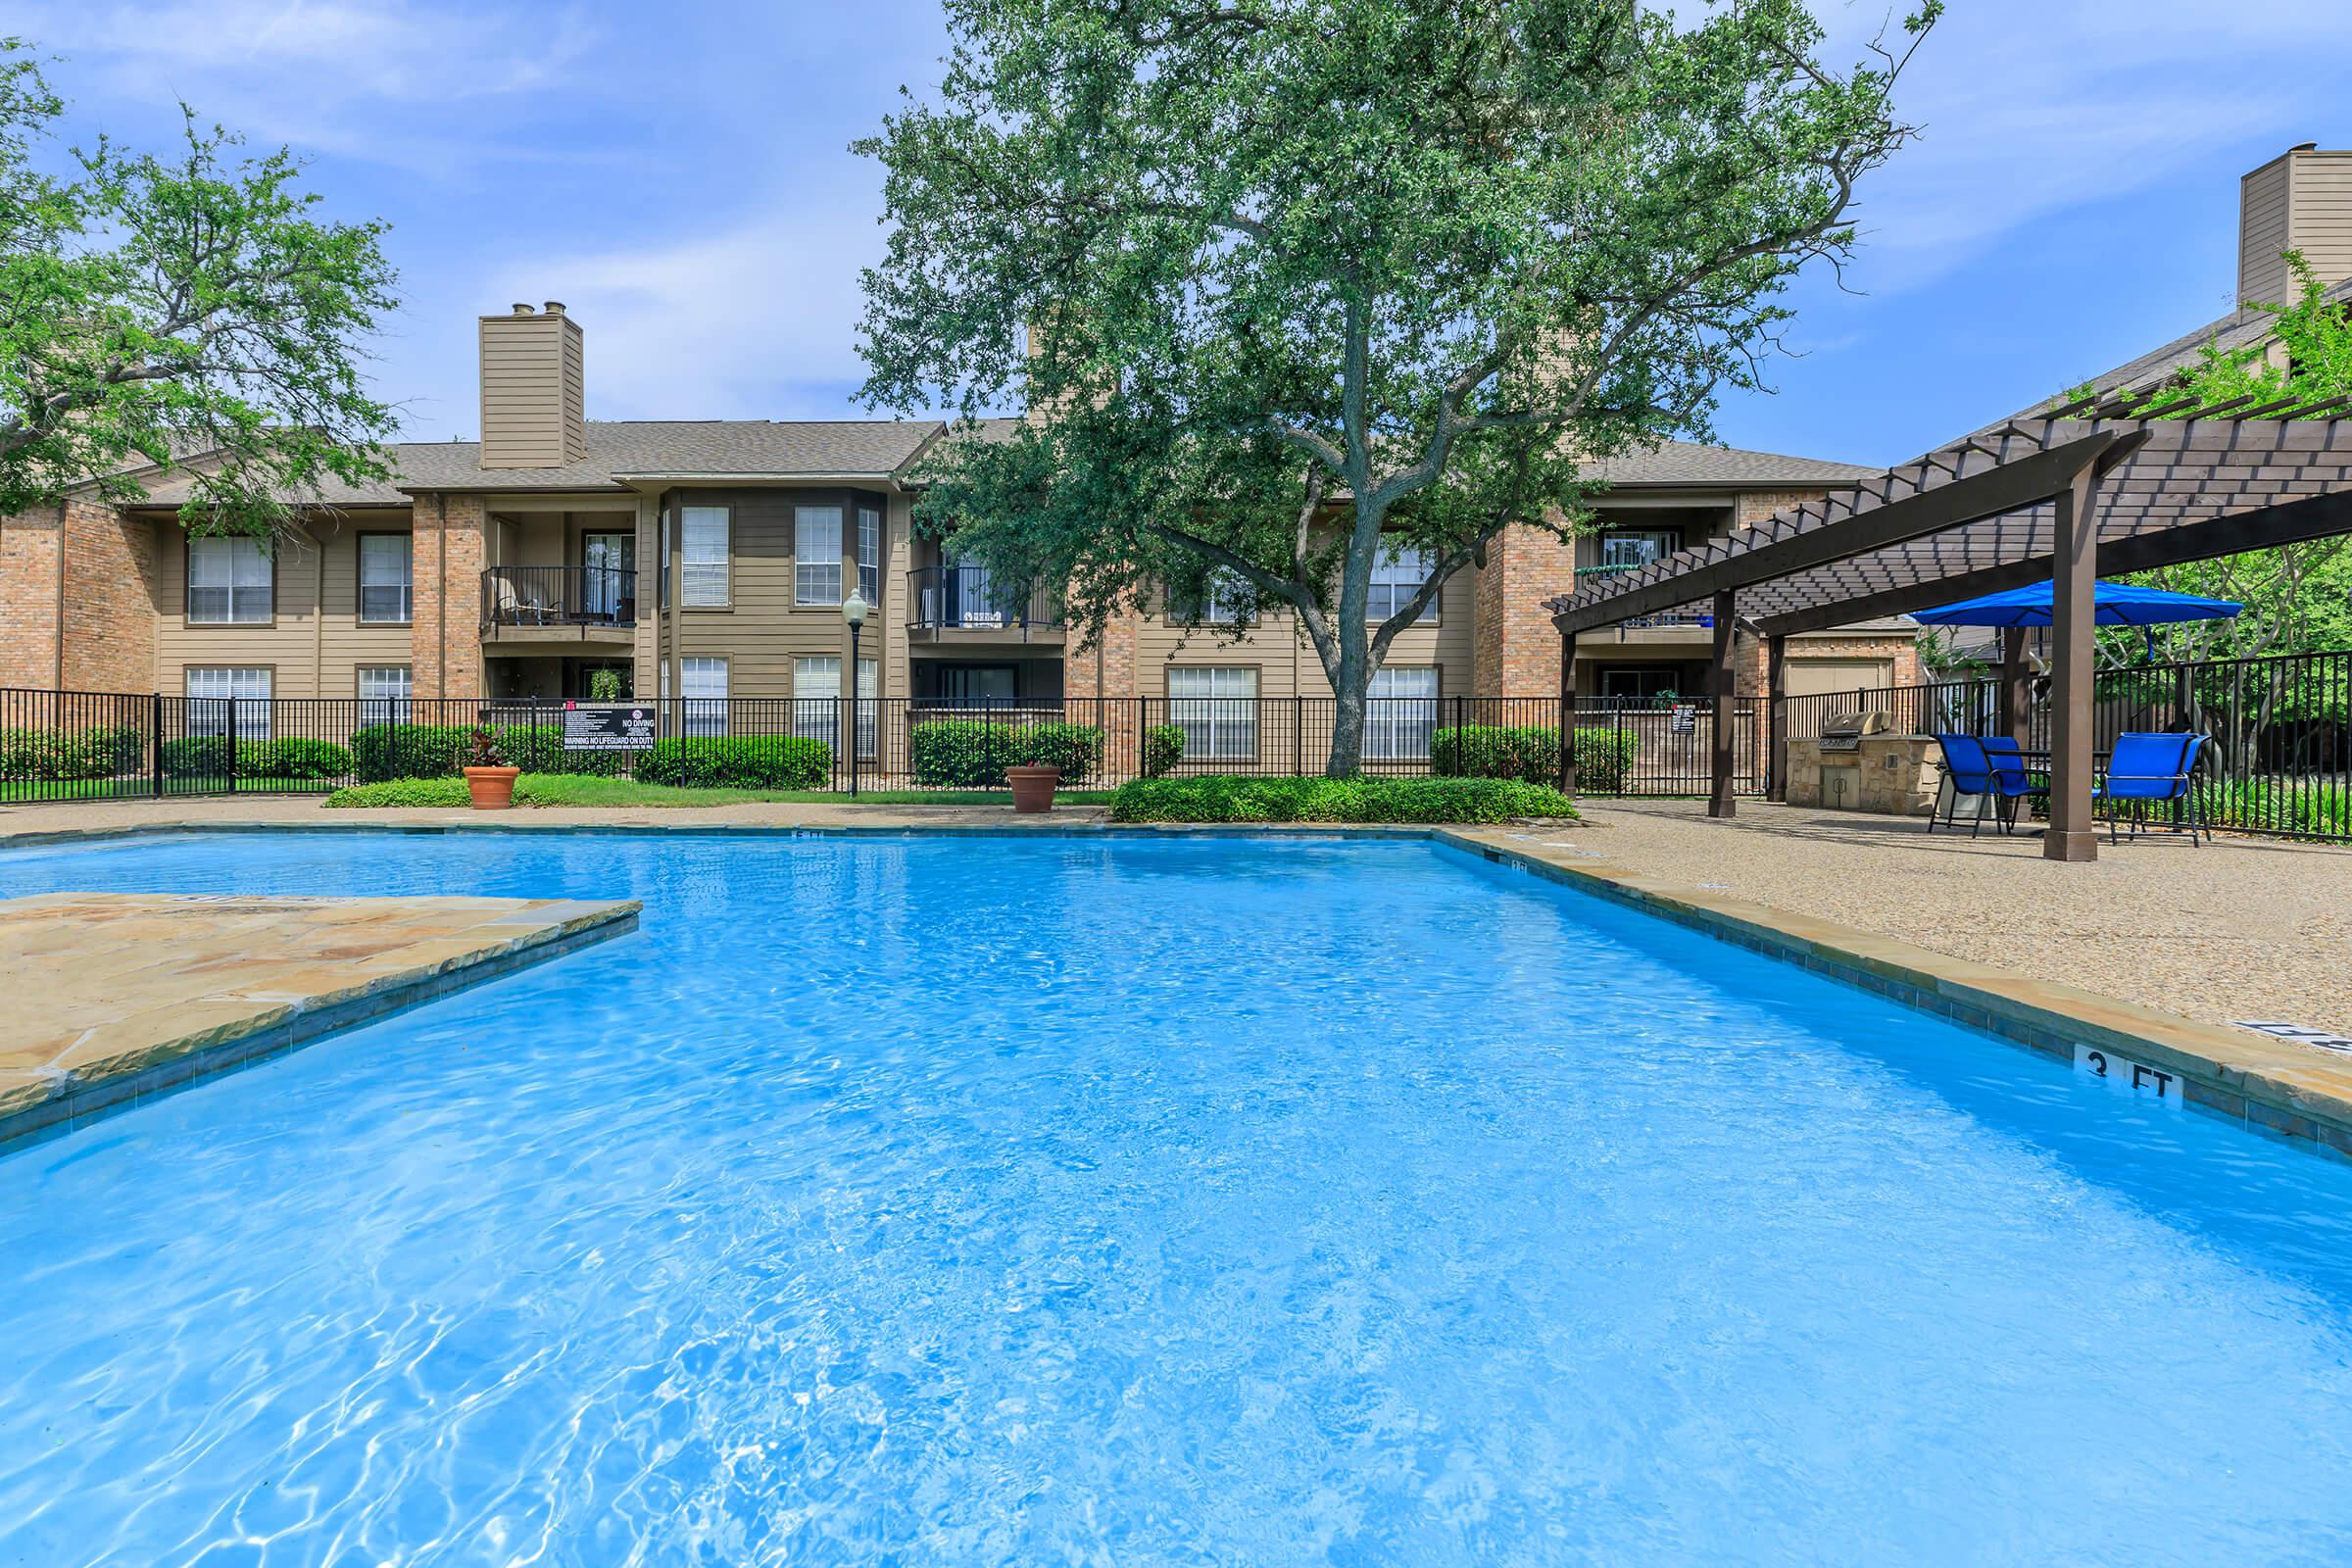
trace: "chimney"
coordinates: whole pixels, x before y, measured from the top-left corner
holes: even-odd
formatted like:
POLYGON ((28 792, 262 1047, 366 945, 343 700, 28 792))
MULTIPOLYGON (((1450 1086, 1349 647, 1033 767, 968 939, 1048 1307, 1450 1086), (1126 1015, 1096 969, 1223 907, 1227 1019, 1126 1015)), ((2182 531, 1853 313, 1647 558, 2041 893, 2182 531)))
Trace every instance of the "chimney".
POLYGON ((549 301, 537 310, 525 303, 515 303, 507 315, 479 317, 478 337, 481 414, 480 466, 484 468, 556 468, 585 460, 583 333, 559 301, 549 301))
POLYGON ((2280 253, 2300 250, 2322 283, 2330 286, 2352 277, 2352 150, 2322 150, 2307 141, 2242 177, 2238 270, 2239 300, 2284 304, 2295 286, 2280 253))

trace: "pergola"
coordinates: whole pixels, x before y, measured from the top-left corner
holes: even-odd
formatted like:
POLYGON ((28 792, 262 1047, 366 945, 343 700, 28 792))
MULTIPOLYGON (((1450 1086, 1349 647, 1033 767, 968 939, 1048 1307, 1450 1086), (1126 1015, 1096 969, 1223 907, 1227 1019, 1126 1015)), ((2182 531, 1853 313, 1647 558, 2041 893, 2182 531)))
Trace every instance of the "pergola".
MULTIPOLYGON (((1733 815, 1734 628, 1744 623, 1766 639, 1774 780, 1786 779, 1786 638, 2047 580, 2053 580, 2051 812, 2044 854, 2065 861, 2096 858, 2092 817, 2093 589, 2098 574, 2140 570, 2352 531, 2352 398, 2310 404, 2240 399, 2200 409, 2188 398, 2128 414, 2123 400, 2082 400, 2044 418, 2021 419, 1930 453, 1854 488, 1545 602, 1562 636, 1560 693, 1569 713, 1576 704, 1574 652, 1578 634, 1675 610, 1712 610, 1715 710, 1709 814, 1733 815)), ((2010 631, 2005 644, 2005 704, 2014 724, 2024 708, 2023 632, 2010 631)), ((1563 772, 1573 785, 1573 758, 1563 725, 1563 772)))

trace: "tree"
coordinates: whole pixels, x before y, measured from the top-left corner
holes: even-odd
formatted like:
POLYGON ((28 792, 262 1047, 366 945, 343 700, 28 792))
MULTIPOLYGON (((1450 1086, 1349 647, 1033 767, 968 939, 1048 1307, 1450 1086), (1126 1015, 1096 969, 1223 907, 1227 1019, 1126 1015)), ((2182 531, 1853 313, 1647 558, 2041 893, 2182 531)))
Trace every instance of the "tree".
POLYGON ((909 103, 858 150, 884 163, 888 254, 864 278, 868 400, 897 408, 1026 409, 1008 436, 943 443, 923 515, 1003 578, 1067 584, 1072 618, 1091 634, 1163 585, 1179 603, 1215 581, 1246 614, 1287 611, 1311 642, 1338 699, 1330 771, 1357 769, 1367 686, 1396 635, 1508 524, 1569 534, 1591 489, 1590 462, 1676 437, 1708 439, 1718 392, 1754 387, 1787 315, 1777 296, 1801 266, 1849 254, 1854 183, 1905 142, 1888 93, 1938 4, 1906 22, 1909 42, 1843 73, 1821 63, 1822 32, 1800 0, 1729 0, 1687 27, 1631 0, 947 0, 954 44, 937 103, 909 103), (1377 620, 1367 611, 1375 564, 1400 548, 1419 552, 1428 579, 1377 620))
POLYGON ((379 443, 396 428, 392 411, 365 393, 360 345, 394 302, 394 274, 379 247, 383 224, 327 222, 311 214, 318 196, 299 189, 300 165, 287 150, 245 157, 240 139, 184 110, 184 140, 172 159, 127 152, 105 138, 70 155, 63 177, 43 172, 35 157, 64 111, 27 43, 0 38, 0 515, 18 513, 85 483, 118 502, 145 496, 140 474, 186 473, 193 485, 181 518, 193 531, 270 535, 330 477, 356 485, 390 472, 379 443))

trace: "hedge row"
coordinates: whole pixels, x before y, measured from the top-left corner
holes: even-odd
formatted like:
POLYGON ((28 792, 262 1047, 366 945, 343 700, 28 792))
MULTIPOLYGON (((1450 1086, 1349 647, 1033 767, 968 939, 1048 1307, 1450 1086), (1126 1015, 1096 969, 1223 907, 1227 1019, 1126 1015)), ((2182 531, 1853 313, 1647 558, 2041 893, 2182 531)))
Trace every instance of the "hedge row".
MULTIPOLYGON (((390 779, 457 776, 472 756, 474 725, 378 724, 354 729, 351 739, 359 778, 367 783, 390 779)), ((507 724, 490 726, 503 762, 528 771, 624 777, 629 771, 630 753, 614 751, 565 751, 559 725, 507 724)))
POLYGON ((350 750, 332 742, 304 738, 285 738, 269 741, 234 741, 221 737, 182 737, 163 744, 161 760, 165 773, 175 778, 226 778, 233 772, 237 779, 334 780, 351 777, 355 761, 350 750))
POLYGON ((145 735, 132 726, 100 726, 77 730, 38 729, 0 729, 0 777, 12 780, 59 781, 104 779, 140 769, 145 761, 145 735))
POLYGON ((908 730, 909 763, 914 782, 921 787, 1004 787, 1006 768, 1018 765, 1052 765, 1060 768, 1063 783, 1073 785, 1092 778, 1101 766, 1103 735, 1100 727, 1056 721, 998 724, 966 719, 917 721, 908 730))
POLYGON ((635 778, 646 783, 705 788, 813 790, 825 788, 833 767, 832 750, 825 742, 808 738, 776 736, 662 740, 639 756, 635 778))
MULTIPOLYGON (((1515 779, 1530 783, 1552 783, 1558 770, 1558 730, 1556 726, 1472 726, 1437 728, 1431 739, 1432 769, 1438 776, 1515 779)), ((1575 730, 1573 743, 1581 792, 1613 793, 1622 787, 1638 749, 1639 736, 1630 730, 1589 728, 1575 730)))
POLYGON ((1360 777, 1353 779, 1204 775, 1186 778, 1132 781, 1113 792, 1108 813, 1113 821, 1201 823, 1292 822, 1373 823, 1494 823, 1519 817, 1574 817, 1574 802, 1548 786, 1496 778, 1360 777))

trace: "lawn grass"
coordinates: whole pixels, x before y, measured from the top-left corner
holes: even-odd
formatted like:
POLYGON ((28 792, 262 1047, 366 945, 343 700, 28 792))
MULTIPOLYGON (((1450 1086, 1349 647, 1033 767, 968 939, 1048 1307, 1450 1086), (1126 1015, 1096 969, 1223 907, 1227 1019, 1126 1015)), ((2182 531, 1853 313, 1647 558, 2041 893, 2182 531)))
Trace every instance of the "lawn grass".
MULTIPOLYGON (((799 804, 851 804, 848 791, 808 791, 707 788, 648 784, 628 779, 561 774, 524 773, 516 780, 515 805, 523 807, 629 808, 690 808, 760 803, 799 804)), ((339 789, 323 802, 328 808, 461 807, 469 802, 464 778, 403 779, 339 789)), ((855 804, 904 806, 1010 806, 1010 792, 1003 790, 861 790, 855 804)), ((1058 804, 1103 805, 1111 798, 1108 791, 1057 791, 1058 804)))

